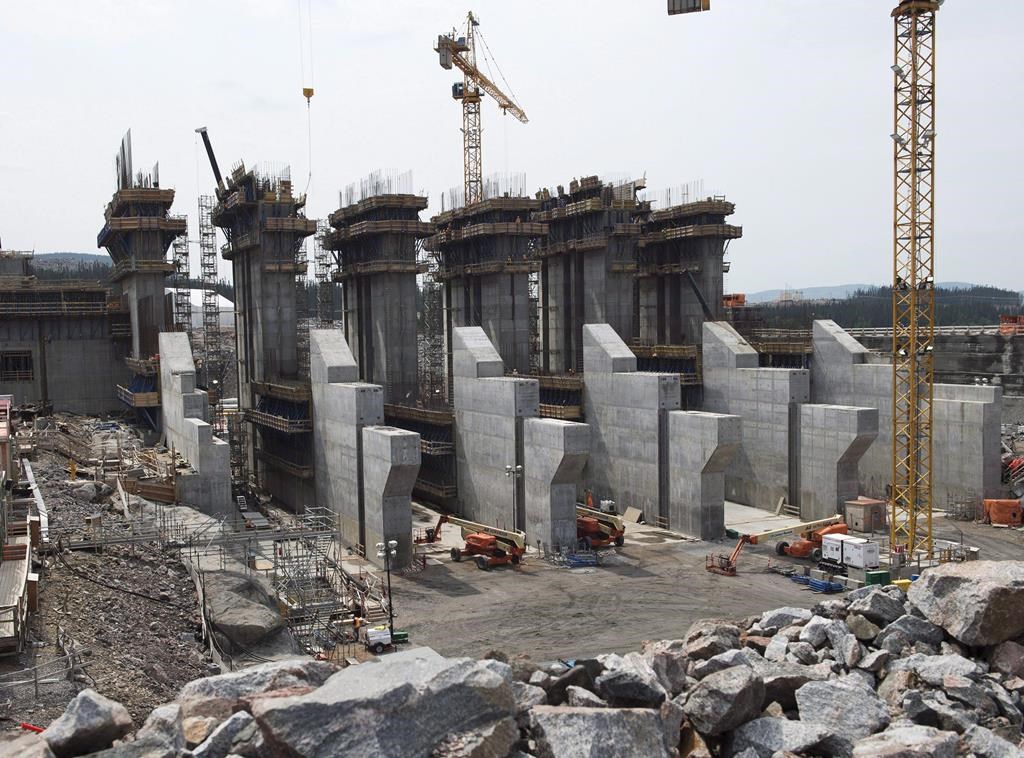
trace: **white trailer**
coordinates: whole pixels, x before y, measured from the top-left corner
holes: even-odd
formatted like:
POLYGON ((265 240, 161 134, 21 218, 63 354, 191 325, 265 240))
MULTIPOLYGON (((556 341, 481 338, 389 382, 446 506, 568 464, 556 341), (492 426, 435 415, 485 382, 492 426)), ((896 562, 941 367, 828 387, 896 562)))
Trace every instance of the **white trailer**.
POLYGON ((838 567, 844 568, 849 567, 861 569, 874 569, 880 565, 878 544, 862 538, 846 534, 831 534, 823 536, 822 551, 822 562, 838 567))

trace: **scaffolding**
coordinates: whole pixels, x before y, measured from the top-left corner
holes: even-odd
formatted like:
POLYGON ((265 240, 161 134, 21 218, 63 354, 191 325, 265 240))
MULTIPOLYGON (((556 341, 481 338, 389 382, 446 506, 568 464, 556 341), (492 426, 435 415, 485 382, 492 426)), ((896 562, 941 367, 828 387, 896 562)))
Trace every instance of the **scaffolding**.
POLYGON ((330 254, 323 245, 323 238, 331 228, 329 223, 326 219, 322 219, 317 222, 317 231, 314 237, 314 258, 317 304, 317 326, 322 329, 334 327, 334 299, 333 284, 331 280, 331 258, 330 254))
POLYGON ((309 348, 310 330, 308 281, 307 268, 308 264, 307 249, 307 241, 303 238, 296 247, 295 260, 295 278, 296 298, 295 302, 297 333, 297 352, 298 373, 300 377, 309 377, 309 348))
POLYGON ((218 276, 218 264, 216 238, 216 232, 211 218, 216 199, 209 195, 201 195, 198 200, 199 208, 199 226, 201 261, 201 278, 203 290, 203 333, 204 355, 204 374, 207 390, 213 390, 215 381, 220 386, 223 370, 223 360, 221 352, 219 303, 216 288, 218 276))
MULTIPOLYGON (((174 284, 174 316, 175 330, 186 332, 191 342, 192 323, 191 312, 189 244, 187 231, 174 239, 173 246, 174 284)), ((179 218, 187 223, 187 217, 174 217, 179 218)))
POLYGON ((248 492, 249 477, 248 462, 247 426, 241 411, 236 411, 225 414, 229 445, 229 452, 230 470, 233 496, 246 496, 248 492))

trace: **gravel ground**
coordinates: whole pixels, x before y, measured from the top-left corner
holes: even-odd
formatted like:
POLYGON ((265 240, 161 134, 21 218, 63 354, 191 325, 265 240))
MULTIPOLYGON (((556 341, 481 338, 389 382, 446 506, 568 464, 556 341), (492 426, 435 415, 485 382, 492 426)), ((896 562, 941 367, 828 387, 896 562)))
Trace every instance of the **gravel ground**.
MULTIPOLYGON (((77 550, 46 558, 41 577, 40 613, 33 618, 29 637, 32 642, 18 659, 0 659, 0 676, 55 659, 61 656, 57 643, 59 627, 90 654, 84 656, 85 674, 73 683, 65 680, 41 685, 37 699, 32 685, 5 688, 0 680, 0 715, 3 727, 12 728, 22 721, 44 726, 61 714, 78 689, 88 686, 124 704, 138 724, 154 706, 173 699, 182 684, 211 672, 201 644, 195 638, 200 625, 196 593, 186 570, 173 551, 163 552, 157 545, 113 546, 101 555, 77 550)), ((51 530, 58 532, 69 523, 77 527, 85 516, 105 507, 101 504, 82 503, 69 494, 73 488, 64 482, 63 460, 45 453, 32 465, 50 514, 51 530)), ((104 509, 104 525, 116 530, 124 522, 110 510, 104 509)))

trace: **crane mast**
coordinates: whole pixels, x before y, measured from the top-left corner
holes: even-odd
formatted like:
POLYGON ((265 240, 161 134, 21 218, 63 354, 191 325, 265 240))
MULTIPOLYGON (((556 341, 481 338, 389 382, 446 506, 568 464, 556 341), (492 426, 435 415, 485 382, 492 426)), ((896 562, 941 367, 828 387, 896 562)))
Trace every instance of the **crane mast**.
POLYGON ((439 35, 436 50, 439 54, 441 67, 451 69, 453 65, 463 72, 463 82, 455 84, 452 89, 452 98, 462 101, 463 117, 464 167, 464 193, 466 206, 483 200, 481 99, 483 94, 491 95, 503 112, 511 114, 524 124, 529 120, 521 107, 478 69, 476 53, 476 28, 480 24, 470 11, 467 16, 466 37, 457 38, 455 32, 449 35, 439 35))
POLYGON ((937 0, 903 0, 892 12, 895 27, 894 98, 894 212, 893 220, 894 257, 892 300, 893 320, 892 360, 893 364, 893 441, 890 536, 891 551, 910 554, 919 550, 932 557, 932 439, 934 294, 935 17, 940 4, 937 0))

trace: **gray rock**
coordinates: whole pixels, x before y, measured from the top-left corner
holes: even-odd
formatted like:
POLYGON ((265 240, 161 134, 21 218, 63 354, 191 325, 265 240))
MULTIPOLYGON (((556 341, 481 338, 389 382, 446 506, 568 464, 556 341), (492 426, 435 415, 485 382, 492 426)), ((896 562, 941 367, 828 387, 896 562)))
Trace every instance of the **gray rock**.
POLYGON ((666 737, 661 718, 657 711, 645 709, 575 708, 560 706, 537 706, 530 711, 530 729, 536 748, 537 758, 590 758, 597 755, 667 757, 672 755, 666 743, 666 737))
POLYGON ((31 732, 0 732, 0 758, 54 758, 54 754, 50 749, 47 743, 39 734, 31 732))
POLYGON ((943 692, 937 691, 922 692, 917 690, 909 690, 903 695, 902 709, 908 718, 917 724, 936 727, 955 732, 962 733, 971 726, 977 723, 977 717, 960 705, 952 702, 943 692))
POLYGON ((960 676, 972 678, 979 677, 983 673, 976 663, 959 655, 936 655, 932 656, 915 653, 905 658, 892 661, 889 665, 890 671, 908 670, 913 672, 922 680, 936 687, 941 686, 945 677, 950 676, 960 676))
POLYGON ((881 589, 876 585, 866 585, 850 591, 845 594, 845 599, 849 605, 881 589))
POLYGON ((849 677, 834 680, 809 682, 796 690, 795 697, 801 721, 819 723, 829 728, 830 734, 823 746, 826 753, 849 755, 855 741, 875 733, 886 727, 890 721, 888 708, 875 692, 860 681, 849 677))
POLYGON ((942 641, 944 633, 942 629, 934 624, 924 619, 909 615, 904 615, 891 623, 879 633, 875 640, 875 647, 883 648, 895 655, 899 655, 904 649, 913 647, 917 643, 923 643, 931 645, 939 645, 942 641))
POLYGON ((593 676, 586 666, 577 663, 571 669, 554 680, 547 689, 548 695, 548 703, 556 705, 565 702, 567 688, 574 687, 590 690, 594 685, 593 676))
POLYGON ((1012 641, 1006 641, 998 645, 992 650, 989 660, 990 668, 1008 676, 1019 677, 1024 676, 1024 646, 1012 641))
POLYGON ((853 633, 847 632, 843 633, 838 630, 838 625, 843 622, 837 622, 837 627, 829 631, 829 639, 833 652, 835 660, 847 668, 853 668, 861 658, 861 646, 857 638, 853 633))
POLYGON ((982 680, 982 685, 988 695, 995 701, 1000 712, 1018 733, 1024 723, 1024 716, 1020 709, 1020 698, 1014 698, 998 683, 986 678, 982 680))
POLYGON ((88 758, 178 758, 190 754, 174 749, 155 736, 151 736, 132 742, 124 742, 101 751, 90 753, 88 758))
POLYGON ((694 678, 699 680, 711 674, 736 665, 742 665, 747 663, 746 651, 738 649, 731 649, 705 660, 697 662, 694 666, 692 672, 694 678))
POLYGON ((798 639, 801 641, 811 644, 814 648, 821 648, 829 638, 830 629, 840 629, 845 632, 846 630, 841 621, 826 618, 819 616, 815 616, 804 626, 798 639))
POLYGON ((666 747, 672 752, 677 750, 680 742, 682 725, 684 718, 684 708, 674 700, 666 700, 659 709, 666 747))
POLYGON ((890 652, 884 650, 875 650, 862 657, 859 663, 857 664, 859 668, 875 673, 879 673, 888 661, 890 657, 890 652))
POLYGON ((540 687, 549 687, 553 681, 551 676, 546 672, 539 670, 532 672, 527 683, 533 686, 540 687))
POLYGON ((1023 751, 1009 741, 1004 739, 985 727, 975 725, 964 731, 963 740, 970 751, 977 758, 1019 758, 1023 751))
POLYGON ((652 642, 645 642, 642 648, 641 653, 644 659, 655 673, 663 688, 672 696, 678 694, 684 690, 686 686, 689 661, 685 654, 685 642, 681 640, 663 640, 652 642))
POLYGON ((630 653, 625 656, 612 654, 602 658, 606 670, 595 681, 595 688, 598 694, 615 707, 657 707, 666 699, 667 693, 652 668, 640 654, 630 653))
POLYGON ((876 689, 877 683, 874 673, 860 668, 853 668, 847 674, 852 678, 860 679, 864 684, 872 689, 876 689))
POLYGON ((297 687, 319 687, 338 671, 338 667, 329 663, 305 659, 288 659, 259 665, 226 674, 194 680, 183 686, 178 696, 184 716, 211 716, 221 720, 228 718, 243 698, 268 691, 297 687))
POLYGON ((284 621, 264 589, 253 578, 231 572, 211 572, 207 577, 205 585, 210 618, 215 630, 224 636, 237 649, 251 648, 276 635, 284 629, 284 621))
POLYGON ((170 703, 155 708, 150 714, 143 725, 136 734, 136 739, 144 739, 151 737, 161 741, 171 748, 177 750, 184 750, 186 746, 182 722, 182 713, 181 706, 177 703, 170 703))
POLYGON ((925 726, 914 725, 894 727, 875 735, 856 741, 852 754, 856 758, 955 758, 959 740, 957 734, 925 726))
POLYGON ((741 665, 726 669, 707 676, 690 692, 683 707, 686 715, 700 734, 717 735, 729 731, 756 716, 760 711, 764 702, 765 690, 763 680, 750 667, 741 665))
POLYGON ((271 749, 286 755, 427 755, 444 743, 449 750, 480 750, 480 755, 507 755, 519 734, 514 722, 515 704, 509 682, 480 662, 462 658, 448 659, 425 647, 391 655, 379 662, 349 667, 331 676, 322 686, 304 695, 256 699, 250 707, 271 749))
POLYGON ((85 689, 71 701, 62 715, 52 723, 42 734, 54 754, 60 758, 94 752, 109 747, 115 739, 119 739, 129 732, 133 726, 131 717, 124 706, 103 696, 91 689, 85 689))
POLYGON ((796 708, 795 692, 809 681, 821 681, 827 679, 831 672, 816 666, 809 666, 788 662, 769 662, 751 655, 746 663, 761 677, 765 691, 764 705, 775 701, 788 711, 796 708))
POLYGON ((739 647, 740 629, 736 625, 726 621, 715 619, 705 619, 698 621, 691 625, 685 638, 684 654, 691 660, 702 660, 707 659, 732 649, 739 647))
POLYGON ((796 753, 811 752, 829 733, 828 728, 821 724, 792 721, 782 718, 763 717, 752 720, 742 725, 733 732, 731 747, 733 755, 751 750, 759 758, 769 758, 778 751, 796 753))
POLYGON ((829 619, 838 619, 842 620, 847 614, 847 609, 849 604, 848 600, 840 598, 830 598, 817 603, 812 609, 812 613, 816 616, 823 617, 829 619))
POLYGON ((973 646, 993 645, 1024 635, 1024 561, 970 561, 961 563, 946 563, 926 570, 911 586, 908 599, 922 611, 927 619, 940 626, 960 642, 973 646))
POLYGON ((846 617, 845 622, 850 631, 855 634, 858 640, 865 642, 870 642, 880 633, 880 628, 869 620, 863 615, 851 613, 846 617))
POLYGON ((814 647, 809 642, 791 642, 788 648, 788 654, 792 656, 795 662, 806 665, 811 665, 815 663, 816 659, 814 647))
POLYGON ((895 599, 880 588, 876 588, 874 592, 868 593, 850 603, 849 610, 850 614, 859 614, 870 621, 883 627, 905 614, 902 600, 895 599))
POLYGON ((781 661, 785 660, 786 654, 788 649, 789 641, 779 633, 771 641, 765 650, 763 657, 769 661, 781 661))
POLYGON ((988 693, 984 687, 963 676, 952 675, 943 678, 942 689, 950 699, 960 702, 980 715, 991 717, 997 716, 1000 710, 994 698, 988 693))
POLYGON ((528 722, 528 711, 534 706, 547 704, 547 693, 543 688, 519 682, 513 682, 511 686, 516 709, 516 716, 518 725, 524 728, 528 722))
POLYGON ((762 628, 775 627, 779 629, 786 626, 799 623, 804 623, 810 620, 813 615, 810 610, 804 608, 788 607, 785 607, 767 611, 762 614, 759 624, 762 628))
POLYGON ((586 707, 591 708, 608 707, 608 703, 597 695, 584 688, 575 686, 568 686, 565 691, 566 697, 566 704, 571 707, 586 707))
POLYGON ((234 714, 212 731, 205 741, 193 749, 192 754, 195 758, 219 758, 235 752, 233 746, 239 738, 251 737, 259 729, 251 714, 241 711, 234 714))

